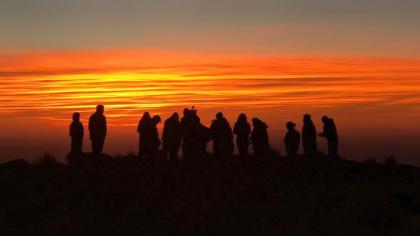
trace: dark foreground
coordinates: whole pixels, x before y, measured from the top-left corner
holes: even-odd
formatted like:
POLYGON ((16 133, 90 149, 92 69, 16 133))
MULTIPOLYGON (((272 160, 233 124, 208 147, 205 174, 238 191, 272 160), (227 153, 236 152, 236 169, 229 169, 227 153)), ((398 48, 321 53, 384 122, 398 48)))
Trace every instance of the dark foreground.
POLYGON ((254 160, 242 161, 235 157, 229 160, 220 161, 212 158, 193 162, 170 163, 159 160, 140 160, 133 156, 120 157, 111 159, 88 156, 86 161, 74 166, 60 164, 48 159, 30 165, 21 160, 0 165, 0 235, 177 235, 367 235, 420 235, 420 170, 413 167, 392 164, 384 165, 373 162, 360 163, 342 160, 332 160, 324 157, 312 158, 298 158, 293 168, 285 158, 274 157, 264 160, 254 160))

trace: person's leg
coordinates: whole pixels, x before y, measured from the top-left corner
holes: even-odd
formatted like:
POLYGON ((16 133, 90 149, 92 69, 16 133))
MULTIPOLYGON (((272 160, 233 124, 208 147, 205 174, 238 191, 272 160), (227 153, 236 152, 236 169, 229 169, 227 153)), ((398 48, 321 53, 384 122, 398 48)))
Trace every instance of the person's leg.
POLYGON ((333 158, 336 157, 336 143, 334 141, 330 140, 328 142, 328 156, 333 158))
POLYGON ((77 153, 79 154, 83 152, 82 151, 83 139, 78 139, 74 140, 74 145, 75 145, 73 150, 77 153))
POLYGON ((336 140, 333 144, 333 153, 334 157, 338 157, 338 143, 336 140))
POLYGON ((76 147, 75 140, 73 137, 71 140, 71 148, 70 153, 74 154, 76 151, 76 147))
POLYGON ((97 142, 98 141, 94 138, 91 139, 92 152, 94 153, 98 153, 97 142))
POLYGON ((98 145, 98 152, 101 153, 103 152, 104 143, 105 139, 103 138, 99 140, 98 145))

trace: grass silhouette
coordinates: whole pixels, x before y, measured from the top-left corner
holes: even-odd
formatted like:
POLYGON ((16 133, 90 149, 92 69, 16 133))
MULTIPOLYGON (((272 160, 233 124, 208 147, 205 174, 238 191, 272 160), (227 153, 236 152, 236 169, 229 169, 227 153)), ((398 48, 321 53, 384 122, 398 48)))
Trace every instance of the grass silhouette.
POLYGON ((245 161, 236 156, 222 160, 211 156, 196 160, 173 162, 166 162, 160 155, 143 160, 133 155, 115 157, 86 154, 75 166, 56 162, 52 157, 47 155, 40 161, 30 164, 23 160, 17 160, 0 165, 0 235, 7 235, 418 235, 420 231, 420 170, 414 167, 399 165, 391 159, 384 164, 377 163, 373 160, 362 163, 340 159, 331 159, 321 155, 311 158, 299 157, 293 162, 274 154, 266 158, 251 157, 245 161))

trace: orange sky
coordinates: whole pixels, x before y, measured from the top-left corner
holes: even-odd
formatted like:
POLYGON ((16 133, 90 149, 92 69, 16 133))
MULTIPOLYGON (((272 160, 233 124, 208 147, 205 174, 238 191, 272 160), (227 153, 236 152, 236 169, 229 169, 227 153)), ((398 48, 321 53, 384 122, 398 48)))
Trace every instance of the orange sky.
MULTIPOLYGON (((129 148, 135 150, 135 126, 141 113, 147 110, 166 117, 173 111, 181 111, 183 107, 194 105, 198 108, 204 122, 209 124, 216 111, 223 110, 232 123, 241 110, 252 116, 258 116, 269 122, 271 131, 278 139, 271 142, 280 149, 284 123, 288 120, 293 120, 300 124, 301 117, 306 111, 316 116, 327 114, 335 117, 344 136, 382 137, 387 134, 417 136, 420 104, 420 60, 412 59, 360 58, 311 58, 249 54, 237 55, 157 51, 139 50, 71 51, 0 54, 0 124, 3 129, 0 135, 1 140, 36 140, 41 136, 46 144, 51 137, 66 143, 68 126, 72 112, 80 111, 85 122, 97 103, 105 104, 110 126, 114 127, 114 136, 110 136, 109 142, 116 147, 121 137, 130 137, 129 148)), ((315 117, 317 125, 321 126, 319 119, 315 117)), ((11 146, 18 141, 9 141, 11 146)))

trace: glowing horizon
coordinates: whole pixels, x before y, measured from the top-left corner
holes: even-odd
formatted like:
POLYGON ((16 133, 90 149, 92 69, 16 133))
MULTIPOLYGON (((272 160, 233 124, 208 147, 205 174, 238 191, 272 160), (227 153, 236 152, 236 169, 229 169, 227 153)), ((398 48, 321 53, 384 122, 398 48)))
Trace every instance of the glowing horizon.
MULTIPOLYGON (((420 94, 420 84, 417 80, 420 76, 420 59, 394 59, 364 58, 342 59, 310 59, 300 58, 248 56, 244 58, 227 56, 188 55, 158 52, 114 51, 101 52, 70 52, 10 55, 2 60, 1 76, 0 115, 4 116, 29 117, 45 116, 57 121, 68 119, 68 113, 74 111, 89 112, 95 104, 105 104, 109 111, 109 118, 129 118, 129 124, 135 124, 132 118, 137 118, 139 113, 147 109, 159 109, 168 110, 193 105, 202 108, 220 108, 227 104, 233 108, 246 110, 274 108, 331 108, 349 105, 360 108, 367 105, 371 109, 388 109, 403 105, 408 110, 418 107, 420 103, 420 98, 414 94, 420 94), (406 99, 397 97, 410 94, 406 99), (397 81, 398 76, 404 83, 397 81)), ((112 125, 129 125, 118 120, 112 125)))

